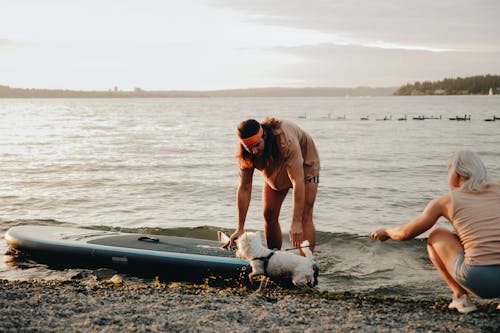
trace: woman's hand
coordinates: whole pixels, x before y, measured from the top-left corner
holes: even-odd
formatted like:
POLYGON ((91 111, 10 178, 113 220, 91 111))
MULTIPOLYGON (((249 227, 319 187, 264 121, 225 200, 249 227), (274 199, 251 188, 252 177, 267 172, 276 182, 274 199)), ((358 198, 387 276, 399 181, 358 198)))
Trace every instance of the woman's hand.
POLYGON ((372 240, 386 241, 386 240, 390 239, 390 237, 386 230, 387 229, 380 229, 373 232, 372 232, 370 236, 372 240))

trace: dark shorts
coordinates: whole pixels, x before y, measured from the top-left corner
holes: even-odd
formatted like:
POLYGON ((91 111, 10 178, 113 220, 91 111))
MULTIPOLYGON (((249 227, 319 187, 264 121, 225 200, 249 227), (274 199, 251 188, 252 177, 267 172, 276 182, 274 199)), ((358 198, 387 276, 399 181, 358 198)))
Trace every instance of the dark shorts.
POLYGON ((466 289, 482 298, 500 298, 500 265, 475 266, 469 265, 464 262, 464 252, 459 252, 456 257, 453 265, 452 274, 455 280, 466 289))

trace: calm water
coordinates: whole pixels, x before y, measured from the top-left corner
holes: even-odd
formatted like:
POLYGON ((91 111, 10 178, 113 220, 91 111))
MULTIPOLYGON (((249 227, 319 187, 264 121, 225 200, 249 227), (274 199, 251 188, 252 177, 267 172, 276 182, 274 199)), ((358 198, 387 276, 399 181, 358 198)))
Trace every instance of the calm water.
MULTIPOLYGON (((271 116, 293 120, 313 135, 320 153, 322 166, 320 187, 315 208, 315 220, 321 244, 315 253, 322 270, 321 287, 332 289, 375 289, 398 293, 431 293, 435 288, 427 290, 421 279, 442 285, 426 258, 425 241, 421 239, 410 242, 381 244, 369 241, 367 235, 376 228, 404 223, 421 211, 430 199, 447 191, 446 160, 455 150, 468 148, 477 151, 485 161, 492 179, 500 179, 500 121, 484 122, 485 118, 500 117, 500 96, 454 96, 448 97, 283 98, 127 99, 0 99, 0 216, 2 236, 10 226, 29 223, 124 229, 137 232, 150 231, 168 233, 175 229, 201 227, 208 234, 220 228, 230 232, 236 223, 235 194, 238 181, 238 173, 234 157, 236 145, 235 127, 242 119, 271 116), (451 121, 447 118, 471 114, 471 121, 451 121), (420 115, 442 119, 412 120, 420 115), (407 115, 407 121, 396 120, 407 115)), ((63 274, 38 267, 27 269, 0 264, 0 278, 49 278, 63 274)), ((261 176, 257 173, 247 224, 248 229, 262 230, 260 191, 262 187, 261 176)), ((288 231, 291 218, 291 194, 283 207, 281 220, 284 232, 288 231)), ((0 247, 5 253, 6 247, 2 240, 0 247)), ((448 294, 444 287, 439 291, 448 294)))

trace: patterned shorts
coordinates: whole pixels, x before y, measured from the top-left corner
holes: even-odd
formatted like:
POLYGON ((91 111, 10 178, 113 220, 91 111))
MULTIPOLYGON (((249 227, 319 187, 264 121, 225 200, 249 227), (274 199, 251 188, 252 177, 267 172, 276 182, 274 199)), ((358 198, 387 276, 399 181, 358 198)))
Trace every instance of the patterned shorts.
POLYGON ((318 184, 319 182, 319 175, 317 175, 306 179, 306 182, 314 183, 318 184))

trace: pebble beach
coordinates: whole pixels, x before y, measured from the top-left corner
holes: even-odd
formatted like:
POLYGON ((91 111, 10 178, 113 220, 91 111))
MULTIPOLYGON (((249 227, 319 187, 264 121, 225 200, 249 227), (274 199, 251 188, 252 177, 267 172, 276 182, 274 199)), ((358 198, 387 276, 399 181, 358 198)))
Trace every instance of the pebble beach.
POLYGON ((227 287, 206 283, 202 284, 147 282, 130 282, 120 279, 99 280, 87 277, 66 280, 0 281, 0 332, 7 332, 500 332, 500 311, 496 310, 496 302, 483 302, 476 313, 461 314, 447 308, 448 300, 443 299, 427 300, 418 300, 341 292, 323 292, 316 289, 292 290, 270 284, 263 293, 258 293, 253 289, 245 287, 227 287))

